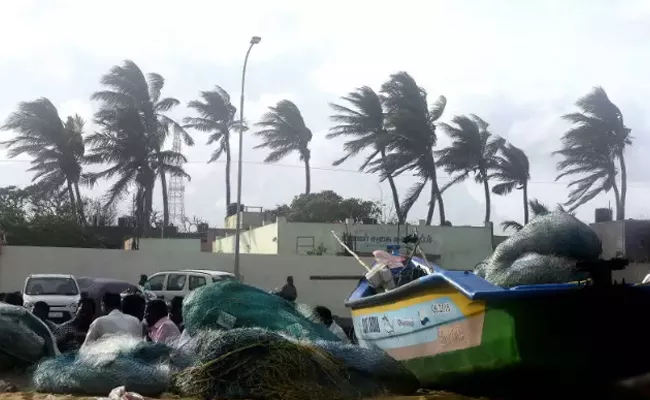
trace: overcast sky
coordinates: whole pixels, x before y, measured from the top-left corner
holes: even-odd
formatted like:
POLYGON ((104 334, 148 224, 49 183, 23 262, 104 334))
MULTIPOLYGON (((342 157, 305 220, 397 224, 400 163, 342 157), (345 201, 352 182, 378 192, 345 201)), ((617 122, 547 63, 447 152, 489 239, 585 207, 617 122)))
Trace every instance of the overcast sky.
MULTIPOLYGON (((565 128, 560 115, 574 110, 573 102, 596 85, 602 85, 622 111, 634 137, 634 146, 626 151, 629 173, 628 218, 649 217, 650 173, 647 161, 650 120, 646 117, 650 88, 650 0, 557 0, 460 0, 342 1, 312 2, 284 0, 194 1, 157 1, 5 0, 0 2, 0 119, 4 120, 19 102, 48 96, 58 108, 62 118, 77 112, 90 122, 96 105, 88 99, 99 86, 99 79, 111 66, 132 58, 144 72, 159 72, 167 79, 163 95, 178 97, 184 104, 171 114, 179 119, 189 114, 184 105, 217 84, 227 90, 238 104, 242 61, 251 36, 260 35, 263 41, 252 50, 247 78, 245 118, 254 123, 268 106, 287 98, 297 103, 312 133, 312 191, 331 189, 343 195, 391 203, 389 187, 375 176, 356 173, 360 159, 353 159, 337 168, 330 163, 341 156, 342 142, 324 139, 329 127, 330 102, 363 84, 378 89, 391 73, 406 70, 428 91, 431 101, 443 93, 449 99, 444 121, 455 115, 475 113, 490 123, 492 130, 525 150, 531 161, 530 196, 550 205, 566 201, 566 181, 554 183, 556 158, 551 157, 565 128)), ((275 165, 263 165, 265 151, 252 149, 259 141, 252 135, 244 136, 243 204, 268 208, 288 202, 304 189, 304 172, 296 154, 275 165)), ((206 146, 206 134, 192 133, 198 145, 183 150, 190 161, 186 168, 193 178, 186 186, 186 214, 206 219, 220 227, 225 215, 224 164, 205 164, 213 148, 206 146)), ((481 186, 470 180, 444 193, 447 217, 454 225, 482 225, 484 199, 481 186)), ((8 161, 5 151, 0 149, 0 186, 29 184, 26 159, 8 161)), ((522 219, 521 192, 504 197, 493 196, 493 220, 522 219)), ((579 210, 578 216, 591 222, 594 208, 613 202, 613 195, 601 196, 579 210)), ((425 217, 429 197, 424 194, 409 215, 410 221, 425 217)), ((413 181, 407 176, 397 178, 402 195, 413 181)), ((86 194, 99 198, 107 186, 106 182, 86 194)), ((233 198, 235 202, 236 165, 232 165, 233 198)), ((162 209, 158 186, 154 208, 162 209)), ((440 132, 439 142, 442 147, 450 141, 440 132)), ((1 132, 0 140, 7 140, 12 134, 1 132)), ((234 155, 238 138, 233 136, 234 155)))

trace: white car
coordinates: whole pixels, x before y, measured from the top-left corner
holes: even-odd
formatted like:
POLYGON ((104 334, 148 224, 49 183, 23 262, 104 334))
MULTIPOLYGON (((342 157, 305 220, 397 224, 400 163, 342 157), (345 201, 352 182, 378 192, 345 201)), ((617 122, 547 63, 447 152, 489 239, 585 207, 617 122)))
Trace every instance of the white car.
POLYGON ((58 323, 66 321, 72 318, 76 313, 81 294, 78 283, 73 275, 59 274, 32 274, 27 277, 22 291, 24 307, 31 309, 36 302, 42 301, 48 304, 50 308, 49 317, 53 321, 58 323))
POLYGON ((212 270, 182 270, 180 271, 166 271, 155 273, 149 277, 144 285, 144 289, 154 293, 159 298, 168 302, 177 296, 185 297, 193 290, 200 287, 227 279, 236 279, 232 273, 212 270))

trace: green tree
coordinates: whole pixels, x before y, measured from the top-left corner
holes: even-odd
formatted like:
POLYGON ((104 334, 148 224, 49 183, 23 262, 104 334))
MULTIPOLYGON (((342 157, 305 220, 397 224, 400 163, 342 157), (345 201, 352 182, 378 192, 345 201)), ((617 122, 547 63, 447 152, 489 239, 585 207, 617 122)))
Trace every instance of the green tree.
POLYGON ((309 194, 311 190, 310 167, 310 161, 311 153, 309 147, 312 137, 312 132, 306 125, 298 107, 290 101, 286 100, 282 100, 275 106, 269 108, 269 112, 265 113, 256 125, 262 129, 255 133, 262 138, 262 143, 254 148, 268 148, 272 152, 264 159, 265 163, 275 163, 293 152, 297 152, 305 167, 305 194, 309 194))
POLYGON ((574 126, 562 136, 562 149, 553 153, 565 158, 557 164, 559 174, 556 179, 576 175, 581 177, 567 184, 570 189, 569 199, 565 204, 573 211, 600 194, 613 190, 615 196, 617 220, 624 220, 627 186, 627 174, 624 151, 627 146, 632 144, 631 130, 626 127, 620 109, 610 100, 602 87, 597 87, 577 101, 576 105, 581 111, 562 116, 574 126), (615 179, 618 174, 616 162, 620 170, 620 183, 615 179))
POLYGON ((12 139, 1 143, 9 149, 8 155, 12 158, 23 154, 27 154, 33 157, 29 171, 34 173, 32 181, 46 192, 50 192, 54 190, 66 190, 72 207, 80 222, 85 222, 82 207, 78 207, 80 200, 79 182, 82 170, 81 161, 84 154, 84 147, 82 137, 84 122, 80 116, 68 117, 65 124, 60 118, 56 107, 47 98, 41 98, 34 101, 19 103, 17 111, 11 114, 0 129, 14 131, 18 134, 12 139))
POLYGON ((385 180, 389 175, 398 176, 405 172, 414 172, 420 181, 410 188, 401 205, 401 213, 404 220, 427 183, 431 183, 429 207, 426 220, 426 224, 431 224, 436 202, 439 204, 439 212, 441 224, 446 222, 442 192, 438 186, 436 164, 433 151, 437 142, 436 127, 436 122, 443 114, 446 104, 446 98, 442 96, 429 108, 426 91, 418 86, 413 78, 407 72, 400 72, 391 76, 390 80, 382 85, 382 93, 384 97, 384 104, 386 116, 385 125, 391 134, 392 139, 387 147, 390 151, 383 160, 377 160, 373 162, 371 172, 382 173, 385 180))
POLYGON ((226 158, 225 171, 226 197, 226 207, 231 203, 231 152, 230 139, 232 130, 240 128, 240 122, 235 120, 236 109, 231 103, 229 94, 220 86, 216 86, 214 90, 210 91, 202 91, 200 94, 202 100, 195 100, 188 103, 188 107, 194 109, 199 116, 197 117, 187 117, 184 119, 185 127, 208 133, 210 134, 207 144, 210 145, 216 143, 217 147, 213 152, 208 163, 215 162, 225 153, 226 158))
POLYGON ((528 223, 529 219, 528 204, 528 182, 530 179, 530 166, 528 158, 523 150, 509 143, 502 147, 495 160, 494 171, 490 177, 500 182, 492 187, 492 193, 499 195, 505 195, 510 193, 514 190, 522 190, 524 215, 524 224, 528 223))
POLYGON ((452 140, 452 144, 448 147, 436 152, 438 159, 438 165, 444 168, 447 173, 452 174, 452 182, 457 184, 473 174, 477 183, 481 183, 484 187, 485 205, 485 222, 489 222, 491 207, 489 182, 490 172, 495 166, 497 162, 497 154, 506 141, 499 136, 493 135, 488 129, 488 123, 474 114, 467 116, 455 116, 452 120, 452 124, 440 123, 442 128, 452 140))
POLYGON ((351 157, 355 156, 364 150, 371 148, 371 152, 359 168, 361 172, 365 171, 370 163, 379 157, 383 165, 383 174, 389 182, 392 194, 394 208, 399 223, 403 223, 405 216, 401 214, 399 197, 393 175, 386 170, 385 161, 387 153, 387 146, 391 139, 391 135, 384 126, 384 113, 381 99, 371 87, 363 86, 341 98, 348 105, 330 104, 335 113, 330 119, 337 125, 331 128, 326 138, 330 139, 345 136, 352 138, 344 143, 345 156, 332 164, 337 167, 351 157))
POLYGON ((271 212, 277 216, 285 216, 289 222, 317 222, 326 223, 341 222, 347 219, 351 219, 357 222, 369 219, 374 219, 378 218, 381 212, 379 208, 374 202, 353 198, 345 199, 336 193, 330 190, 326 190, 319 193, 302 194, 295 197, 290 205, 282 205, 271 212))
POLYGON ((181 166, 186 160, 181 153, 162 149, 171 131, 179 133, 185 144, 191 146, 194 142, 181 125, 165 114, 181 103, 172 97, 160 98, 165 79, 158 74, 152 73, 145 75, 133 61, 125 60, 122 66, 114 66, 102 77, 101 82, 105 89, 94 93, 92 99, 100 102, 100 107, 96 114, 96 120, 103 131, 91 135, 86 142, 92 147, 92 154, 87 158, 88 162, 102 164, 113 164, 108 169, 90 176, 92 182, 102 178, 119 177, 109 191, 108 204, 124 196, 130 184, 135 183, 138 187, 138 195, 140 207, 141 226, 149 226, 149 219, 151 214, 153 190, 156 178, 160 178, 162 189, 164 225, 169 225, 169 211, 166 175, 179 176, 190 179, 181 166))

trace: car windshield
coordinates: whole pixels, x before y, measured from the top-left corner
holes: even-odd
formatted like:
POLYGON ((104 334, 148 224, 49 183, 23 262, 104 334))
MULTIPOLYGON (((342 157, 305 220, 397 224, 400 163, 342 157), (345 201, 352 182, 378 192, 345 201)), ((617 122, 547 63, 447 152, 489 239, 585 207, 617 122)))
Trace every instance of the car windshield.
POLYGON ((78 289, 74 282, 74 280, 70 278, 52 277, 35 277, 29 279, 26 286, 25 294, 30 295, 59 295, 72 296, 78 294, 78 289))

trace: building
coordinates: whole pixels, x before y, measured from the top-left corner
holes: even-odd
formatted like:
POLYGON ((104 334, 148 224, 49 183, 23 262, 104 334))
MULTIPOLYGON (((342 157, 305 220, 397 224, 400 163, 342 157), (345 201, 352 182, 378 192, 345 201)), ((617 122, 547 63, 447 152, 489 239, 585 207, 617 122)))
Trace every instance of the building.
MULTIPOLYGON (((240 252, 246 254, 291 255, 346 255, 346 251, 333 236, 332 231, 360 256, 370 256, 374 250, 385 249, 387 245, 401 242, 400 237, 416 232, 422 239, 420 245, 429 260, 451 269, 471 269, 491 253, 493 248, 492 225, 479 227, 465 226, 428 226, 422 221, 417 225, 404 225, 400 226, 387 224, 354 224, 350 221, 343 223, 321 223, 289 222, 283 217, 278 217, 275 222, 269 222, 261 215, 255 216, 251 214, 248 218, 244 215, 242 228, 247 229, 240 234, 240 252), (254 225, 261 222, 261 226, 254 225)), ((235 236, 231 235, 213 241, 213 252, 218 253, 234 253, 235 236)), ((234 221, 227 220, 236 216, 231 216, 226 219, 226 226, 237 226, 234 221)))

